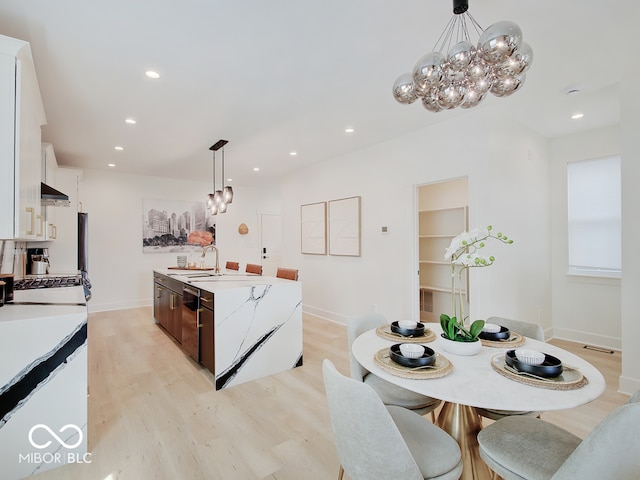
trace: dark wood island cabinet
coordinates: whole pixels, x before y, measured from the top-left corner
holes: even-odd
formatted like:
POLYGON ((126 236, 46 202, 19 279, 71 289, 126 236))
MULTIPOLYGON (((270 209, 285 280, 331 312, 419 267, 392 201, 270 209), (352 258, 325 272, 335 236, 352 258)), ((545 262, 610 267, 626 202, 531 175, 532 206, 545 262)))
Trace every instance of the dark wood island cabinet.
POLYGON ((246 274, 209 274, 202 272, 179 271, 168 269, 154 270, 154 289, 153 316, 156 322, 177 341, 184 353, 213 373, 215 377, 215 389, 221 389, 276 373, 302 365, 302 303, 300 282, 271 277, 246 274))

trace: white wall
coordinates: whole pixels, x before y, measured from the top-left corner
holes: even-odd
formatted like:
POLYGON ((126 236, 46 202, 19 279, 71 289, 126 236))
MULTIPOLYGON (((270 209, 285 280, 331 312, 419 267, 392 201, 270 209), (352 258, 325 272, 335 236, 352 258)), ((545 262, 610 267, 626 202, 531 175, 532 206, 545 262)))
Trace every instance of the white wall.
POLYGON ((550 183, 551 187, 552 255, 552 302, 553 336, 603 347, 621 349, 621 297, 620 280, 568 275, 567 189, 567 162, 611 156, 620 154, 620 125, 610 127, 555 139, 550 142, 551 152, 551 170, 550 183))
POLYGON ((509 246, 490 246, 497 260, 490 268, 473 270, 471 277, 472 282, 471 303, 477 305, 477 319, 494 315, 537 323, 547 330, 551 327, 550 251, 549 194, 549 156, 547 140, 526 128, 513 123, 503 122, 489 115, 485 121, 487 157, 484 164, 472 161, 469 167, 471 171, 475 170, 470 201, 470 226, 491 224, 514 240, 514 244, 509 246))
POLYGON ((418 318, 416 199, 416 185, 468 176, 470 192, 470 227, 490 224, 515 238, 514 246, 495 245, 496 265, 472 275, 470 313, 473 318, 485 318, 491 315, 509 316, 550 325, 549 265, 548 170, 547 141, 526 129, 500 121, 490 110, 467 112, 456 120, 411 133, 401 138, 293 173, 283 181, 283 236, 286 242, 283 263, 299 268, 303 287, 303 299, 305 311, 343 323, 352 316, 376 310, 390 318, 418 318), (356 195, 362 196, 362 255, 357 258, 300 254, 300 205, 356 195), (381 226, 389 227, 389 233, 381 233, 381 226))
POLYGON ((640 310, 640 256, 637 249, 640 244, 640 223, 637 218, 640 204, 640 189, 637 184, 640 177, 640 142, 638 142, 638 133, 640 129, 640 97, 637 93, 637 79, 640 72, 640 67, 636 61, 632 63, 636 75, 628 75, 621 84, 622 136, 622 261, 623 268, 621 317, 622 323, 622 374, 620 380, 620 391, 630 393, 640 390, 640 349, 637 342, 640 337, 640 322, 637 315, 640 310))
MULTIPOLYGON (((193 182, 156 177, 131 175, 93 170, 84 170, 79 187, 79 198, 83 205, 83 210, 89 214, 89 276, 92 282, 92 298, 89 304, 90 311, 112 310, 151 304, 152 292, 152 268, 157 267, 168 267, 176 264, 176 253, 142 253, 142 204, 144 198, 184 201, 204 201, 212 185, 207 182, 193 182)), ((221 266, 228 260, 256 263, 260 263, 260 236, 258 221, 258 213, 280 213, 279 191, 234 187, 234 200, 225 214, 217 216, 216 232, 221 266), (239 223, 246 223, 250 232, 243 236, 237 232, 239 223)), ((56 250, 72 248, 72 252, 59 253, 61 258, 75 255, 76 243, 65 242, 52 244, 50 251, 52 262, 56 262, 56 250)))
MULTIPOLYGON (((512 246, 495 246, 496 264, 473 273, 471 289, 471 315, 474 319, 497 315, 541 323, 548 333, 598 345, 621 338, 624 365, 619 389, 627 393, 640 388, 640 351, 634 344, 640 336, 640 323, 636 319, 640 306, 640 257, 635 253, 640 242, 640 228, 635 220, 640 194, 636 184, 640 174, 640 152, 636 137, 639 126, 637 98, 630 94, 624 106, 621 130, 623 163, 623 287, 572 282, 566 276, 566 187, 564 163, 572 157, 607 155, 619 151, 615 127, 548 142, 524 128, 497 120, 489 110, 467 112, 458 120, 415 132, 372 148, 327 161, 286 177, 281 192, 235 187, 236 199, 218 223, 218 241, 222 260, 260 263, 258 213, 278 213, 282 204, 283 236, 283 264, 300 270, 305 311, 342 323, 352 316, 376 309, 390 318, 418 318, 416 185, 468 176, 470 193, 470 227, 491 224, 516 240, 512 246), (300 204, 362 195, 362 257, 306 256, 300 253, 300 204), (241 222, 247 223, 251 232, 243 237, 236 232, 241 222), (589 309, 582 306, 593 298, 600 299, 589 309), (618 326, 606 322, 617 316, 622 319, 618 326), (381 226, 388 226, 390 233, 380 233, 381 226)), ((125 308, 151 304, 151 268, 175 263, 174 254, 141 254, 142 198, 202 200, 211 188, 209 184, 86 170, 80 184, 80 199, 90 216, 90 275, 94 285, 91 311, 125 308)), ((59 242, 49 244, 53 266, 58 258, 75 258, 75 243, 59 242), (55 250, 66 247, 74 251, 60 256, 55 250)), ((630 81, 625 87, 632 93, 635 87, 630 81)))

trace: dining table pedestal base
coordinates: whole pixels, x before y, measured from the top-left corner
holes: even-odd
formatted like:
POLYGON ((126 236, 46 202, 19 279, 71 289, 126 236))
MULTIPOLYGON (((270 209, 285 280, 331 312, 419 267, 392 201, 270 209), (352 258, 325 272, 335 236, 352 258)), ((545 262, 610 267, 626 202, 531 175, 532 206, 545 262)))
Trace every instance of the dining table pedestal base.
POLYGON ((461 480, 491 480, 493 478, 493 473, 481 458, 479 452, 479 448, 477 440, 477 435, 482 428, 482 423, 474 407, 448 402, 444 402, 438 417, 436 424, 454 438, 460 446, 463 465, 461 480))

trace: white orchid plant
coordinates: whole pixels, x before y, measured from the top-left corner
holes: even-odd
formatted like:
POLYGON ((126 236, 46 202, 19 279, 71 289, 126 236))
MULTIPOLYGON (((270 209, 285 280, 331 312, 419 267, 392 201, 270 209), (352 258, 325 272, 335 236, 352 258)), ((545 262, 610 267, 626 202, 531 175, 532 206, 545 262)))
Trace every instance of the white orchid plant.
POLYGON ((491 238, 506 244, 512 244, 513 240, 501 233, 494 234, 492 226, 484 228, 476 228, 468 232, 464 232, 456 236, 451 242, 445 253, 445 260, 451 263, 452 316, 445 314, 440 314, 440 321, 445 338, 455 341, 470 342, 476 341, 484 326, 484 320, 476 320, 468 328, 465 323, 467 319, 464 313, 464 303, 462 291, 462 276, 465 270, 489 266, 494 263, 495 257, 491 255, 484 255, 482 250, 485 246, 485 242, 491 238))

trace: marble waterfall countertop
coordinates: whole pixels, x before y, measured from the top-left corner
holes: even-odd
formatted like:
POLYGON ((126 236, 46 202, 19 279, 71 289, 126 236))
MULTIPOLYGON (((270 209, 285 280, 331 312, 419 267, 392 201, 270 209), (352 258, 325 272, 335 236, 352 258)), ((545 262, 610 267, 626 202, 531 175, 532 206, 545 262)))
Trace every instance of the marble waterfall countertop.
POLYGON ((82 286, 64 287, 14 291, 14 301, 0 308, 0 463, 3 469, 2 478, 9 480, 21 478, 71 462, 70 458, 84 458, 87 453, 87 309, 82 286), (57 434, 67 447, 61 450, 61 442, 51 439, 47 429, 57 434))
POLYGON ((282 284, 291 284, 291 280, 274 277, 243 273, 241 272, 230 272, 224 271, 219 274, 214 274, 212 270, 184 270, 164 268, 155 268, 155 272, 168 276, 184 283, 192 285, 197 288, 214 293, 221 290, 231 289, 250 286, 282 284))
POLYGON ((83 286, 72 286, 70 287, 46 288, 27 290, 15 290, 13 302, 6 303, 0 310, 0 323, 21 320, 34 320, 40 318, 46 318, 54 316, 83 315, 86 319, 87 309, 83 286))
POLYGON ((280 278, 231 272, 213 276, 204 271, 196 271, 165 269, 155 269, 156 273, 163 274, 196 288, 213 293, 214 339, 214 370, 216 389, 225 388, 301 366, 303 361, 302 322, 302 291, 300 282, 280 278))

